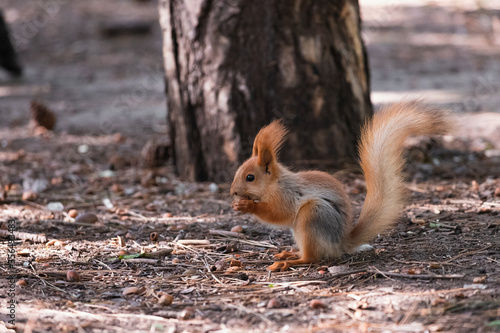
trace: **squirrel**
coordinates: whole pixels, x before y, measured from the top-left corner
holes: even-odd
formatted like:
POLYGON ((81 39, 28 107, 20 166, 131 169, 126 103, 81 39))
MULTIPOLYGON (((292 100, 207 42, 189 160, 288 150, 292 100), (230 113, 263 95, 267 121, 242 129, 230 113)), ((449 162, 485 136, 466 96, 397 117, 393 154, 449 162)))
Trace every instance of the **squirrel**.
POLYGON ((355 223, 351 204, 341 182, 328 173, 320 171, 303 171, 294 173, 278 162, 278 155, 288 131, 281 120, 276 120, 261 129, 254 140, 252 156, 238 168, 231 186, 230 193, 234 198, 232 207, 235 211, 254 214, 265 222, 278 227, 290 228, 299 250, 298 255, 294 252, 284 251, 275 255, 275 259, 287 261, 278 261, 267 268, 271 271, 284 271, 295 265, 315 263, 324 258, 338 258, 344 253, 353 253, 356 249, 390 228, 396 223, 404 203, 405 191, 403 171, 404 161, 402 154, 405 139, 411 135, 425 135, 446 134, 451 130, 447 111, 426 106, 418 101, 412 101, 393 104, 379 111, 363 126, 359 143, 360 164, 366 181, 367 194, 357 223, 355 223))

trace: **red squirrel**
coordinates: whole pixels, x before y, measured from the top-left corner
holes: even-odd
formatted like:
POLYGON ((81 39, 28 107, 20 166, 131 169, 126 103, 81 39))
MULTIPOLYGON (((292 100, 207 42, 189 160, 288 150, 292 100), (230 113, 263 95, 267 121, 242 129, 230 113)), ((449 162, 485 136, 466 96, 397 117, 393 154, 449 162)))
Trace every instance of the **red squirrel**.
POLYGON ((423 135, 444 134, 450 131, 449 117, 446 111, 425 106, 418 101, 393 104, 380 111, 363 127, 359 144, 360 162, 366 181, 367 194, 357 223, 355 223, 352 206, 341 182, 328 173, 317 171, 303 171, 294 173, 279 163, 277 155, 288 132, 281 120, 276 120, 261 129, 254 140, 252 156, 240 166, 236 173, 231 186, 231 195, 235 197, 231 207, 238 212, 253 214, 266 222, 278 227, 290 228, 299 249, 298 255, 292 252, 284 251, 276 255, 276 259, 289 259, 296 256, 296 260, 278 261, 267 268, 272 271, 286 270, 291 266, 316 262, 323 258, 338 258, 344 253, 353 253, 357 247, 371 240, 394 225, 397 221, 404 202, 405 192, 403 171, 404 161, 402 156, 404 140, 410 135, 423 135))

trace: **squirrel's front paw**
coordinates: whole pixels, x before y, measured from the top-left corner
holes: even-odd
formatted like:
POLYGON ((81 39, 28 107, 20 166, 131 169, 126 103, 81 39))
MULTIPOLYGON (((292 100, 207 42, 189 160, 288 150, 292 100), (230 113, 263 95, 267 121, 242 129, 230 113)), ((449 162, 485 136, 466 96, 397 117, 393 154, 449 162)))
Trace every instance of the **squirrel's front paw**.
POLYGON ((252 200, 240 199, 242 200, 237 200, 233 201, 232 206, 232 207, 235 211, 239 211, 245 213, 250 213, 253 211, 255 204, 256 203, 252 200))

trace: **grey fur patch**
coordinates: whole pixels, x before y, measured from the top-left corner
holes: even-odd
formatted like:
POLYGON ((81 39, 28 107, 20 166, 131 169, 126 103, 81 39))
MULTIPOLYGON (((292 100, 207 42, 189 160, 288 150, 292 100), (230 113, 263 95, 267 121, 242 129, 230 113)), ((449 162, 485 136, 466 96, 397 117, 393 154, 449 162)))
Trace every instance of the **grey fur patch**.
POLYGON ((345 212, 341 211, 336 204, 328 200, 323 199, 318 203, 319 205, 315 207, 313 221, 315 236, 319 243, 331 245, 332 250, 340 243, 344 232, 344 226, 345 212))

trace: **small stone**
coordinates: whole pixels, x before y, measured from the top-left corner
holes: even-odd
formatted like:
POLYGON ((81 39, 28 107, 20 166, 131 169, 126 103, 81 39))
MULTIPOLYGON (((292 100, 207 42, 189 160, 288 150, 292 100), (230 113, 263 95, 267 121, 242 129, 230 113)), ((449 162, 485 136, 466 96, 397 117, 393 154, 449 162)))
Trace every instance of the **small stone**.
POLYGON ((75 218, 75 222, 81 223, 92 224, 98 221, 98 217, 93 213, 81 213, 75 218))
POLYGON ((57 212, 62 212, 64 209, 64 205, 60 202, 51 202, 47 204, 46 209, 50 211, 57 212))
POLYGON ((173 216, 173 214, 169 212, 163 214, 163 218, 172 218, 173 216))
POLYGON ((68 282, 78 282, 80 281, 80 277, 78 273, 75 271, 71 270, 67 272, 67 276, 66 278, 68 282))
POLYGON ((208 188, 210 189, 208 190, 212 193, 214 193, 218 191, 219 187, 216 183, 211 183, 208 188))
POLYGON ((497 187, 494 192, 494 196, 499 197, 500 197, 500 187, 497 187))
POLYGON ((68 211, 68 215, 72 218, 76 218, 78 215, 78 213, 76 209, 72 209, 68 211))
POLYGON ((89 149, 89 146, 85 144, 81 144, 83 145, 79 145, 77 149, 80 154, 84 154, 88 153, 89 149))
POLYGON ((25 280, 21 279, 16 282, 16 286, 22 287, 26 287, 27 286, 27 282, 25 280))
POLYGON ((243 227, 240 225, 236 225, 238 226, 234 226, 231 230, 231 232, 233 232, 242 233, 243 231, 243 227))
POLYGON ((278 299, 274 298, 273 298, 269 300, 267 304, 267 308, 279 308, 281 307, 281 303, 278 299))
POLYGON ((314 309, 322 309, 327 307, 321 300, 317 299, 312 299, 310 303, 310 307, 314 309))
POLYGON ((107 209, 112 211, 114 208, 114 206, 110 199, 106 197, 107 198, 103 198, 102 201, 104 205, 107 209))
POLYGON ((441 268, 441 265, 438 263, 430 263, 429 267, 432 269, 437 269, 441 268))
POLYGON ((158 301, 158 304, 163 305, 168 305, 172 304, 173 300, 173 296, 169 294, 162 294, 158 301))
POLYGON ((111 187, 111 191, 115 193, 122 193, 123 191, 123 189, 121 185, 119 184, 113 184, 111 187))
POLYGON ((179 319, 186 320, 193 318, 195 314, 195 309, 192 307, 187 307, 183 310, 182 310, 178 317, 179 319))
POLYGON ((176 264, 180 263, 180 260, 177 258, 173 258, 172 260, 172 264, 176 264))

